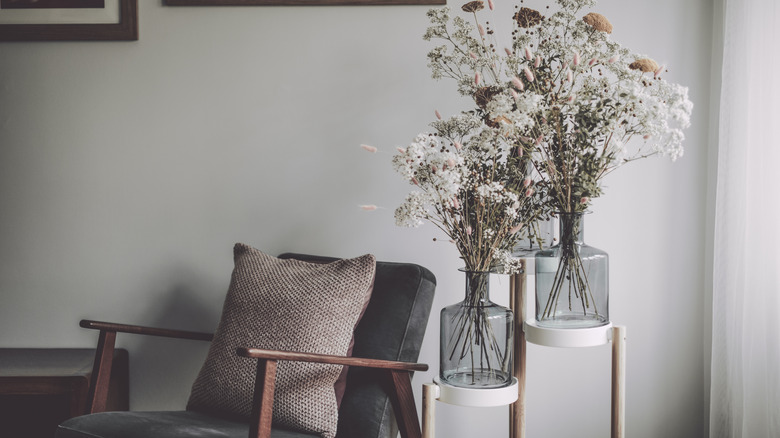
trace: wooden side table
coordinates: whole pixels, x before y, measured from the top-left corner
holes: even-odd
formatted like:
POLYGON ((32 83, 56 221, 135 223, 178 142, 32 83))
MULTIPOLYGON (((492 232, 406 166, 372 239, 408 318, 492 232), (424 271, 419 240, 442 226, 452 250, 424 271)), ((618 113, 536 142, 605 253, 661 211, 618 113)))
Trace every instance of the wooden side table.
MULTIPOLYGON (((14 349, 0 349, 0 438, 51 438, 58 424, 63 420, 88 413, 87 398, 95 355, 95 349, 14 349)), ((129 405, 128 390, 128 352, 123 349, 117 349, 114 356, 109 394, 108 410, 127 410, 129 405)))

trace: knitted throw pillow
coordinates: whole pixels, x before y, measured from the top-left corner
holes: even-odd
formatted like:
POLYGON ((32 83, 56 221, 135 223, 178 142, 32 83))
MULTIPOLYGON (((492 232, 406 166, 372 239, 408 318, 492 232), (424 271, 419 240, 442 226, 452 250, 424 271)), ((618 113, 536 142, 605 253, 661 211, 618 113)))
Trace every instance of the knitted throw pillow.
MULTIPOLYGON (((370 255, 323 264, 310 263, 291 259, 277 259, 244 244, 236 244, 234 250, 235 265, 220 322, 206 360, 193 386, 187 409, 222 415, 249 418, 251 410, 257 360, 236 356, 236 348, 240 346, 321 354, 346 355, 356 325, 372 289, 376 263, 374 256, 370 255)), ((343 367, 335 365, 280 361, 277 370, 273 415, 274 424, 291 429, 317 433, 326 438, 334 438, 339 418, 334 385, 343 367)))

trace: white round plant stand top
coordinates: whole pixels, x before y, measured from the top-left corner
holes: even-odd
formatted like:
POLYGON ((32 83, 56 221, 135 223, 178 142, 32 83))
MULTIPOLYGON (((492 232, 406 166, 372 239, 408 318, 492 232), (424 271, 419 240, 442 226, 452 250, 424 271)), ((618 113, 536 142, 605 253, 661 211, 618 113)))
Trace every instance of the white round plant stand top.
POLYGON ((612 323, 597 327, 576 329, 572 328, 551 328, 541 327, 536 324, 535 320, 528 320, 524 322, 524 329, 526 341, 534 344, 553 347, 584 347, 597 346, 607 344, 611 341, 612 335, 612 323))
POLYGON ((468 407, 490 407, 506 405, 513 403, 518 399, 518 379, 513 377, 510 385, 498 388, 481 389, 473 388, 456 387, 441 382, 437 375, 433 380, 436 386, 436 399, 449 404, 468 407))

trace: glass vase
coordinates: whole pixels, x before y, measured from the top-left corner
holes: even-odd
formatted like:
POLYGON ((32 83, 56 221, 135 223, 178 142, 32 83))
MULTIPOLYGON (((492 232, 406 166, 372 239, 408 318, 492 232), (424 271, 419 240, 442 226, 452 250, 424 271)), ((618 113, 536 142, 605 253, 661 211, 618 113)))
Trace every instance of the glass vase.
POLYGON ((512 250, 513 257, 533 257, 537 251, 550 248, 553 245, 555 225, 552 218, 545 218, 531 223, 527 229, 526 227, 525 233, 522 238, 512 250))
POLYGON ((466 274, 465 299, 461 302, 443 308, 441 312, 440 349, 440 378, 442 382, 452 386, 472 388, 494 388, 506 386, 512 383, 513 343, 514 317, 511 310, 490 301, 489 296, 490 272, 477 272, 462 270, 466 274))
POLYGON ((551 248, 539 251, 535 254, 536 292, 536 320, 539 327, 558 328, 587 328, 601 326, 609 323, 608 302, 608 254, 602 250, 586 245, 583 240, 584 232, 583 213, 558 213, 559 221, 559 242, 551 248))

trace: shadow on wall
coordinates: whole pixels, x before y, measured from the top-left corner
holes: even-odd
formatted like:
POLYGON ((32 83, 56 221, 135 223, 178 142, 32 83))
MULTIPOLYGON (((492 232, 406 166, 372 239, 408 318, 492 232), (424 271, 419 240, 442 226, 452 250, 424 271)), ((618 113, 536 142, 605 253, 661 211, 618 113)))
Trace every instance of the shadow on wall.
MULTIPOLYGON (((184 410, 192 384, 206 357, 209 343, 202 341, 142 336, 124 335, 131 338, 121 345, 128 349, 130 354, 130 410, 184 410)), ((202 291, 203 287, 192 282, 194 275, 190 281, 175 284, 166 291, 151 298, 157 302, 145 304, 148 311, 141 324, 156 327, 196 331, 213 333, 218 323, 225 291, 202 291), (215 298, 218 297, 217 301, 205 298, 215 298)))

